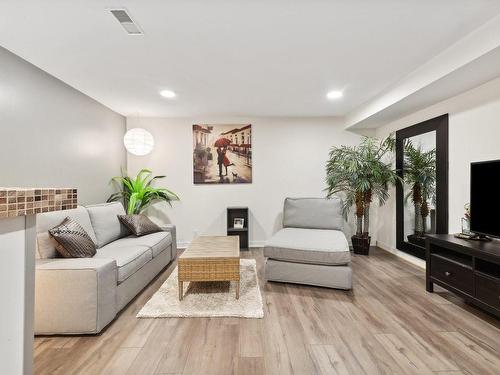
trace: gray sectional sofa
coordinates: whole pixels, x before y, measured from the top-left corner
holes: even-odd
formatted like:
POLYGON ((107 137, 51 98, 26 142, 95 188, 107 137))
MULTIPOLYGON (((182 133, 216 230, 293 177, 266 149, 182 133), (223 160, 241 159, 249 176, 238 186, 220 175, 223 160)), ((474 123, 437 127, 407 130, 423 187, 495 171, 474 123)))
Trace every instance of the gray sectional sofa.
POLYGON ((108 203, 77 208, 72 210, 45 213, 37 215, 37 248, 35 298, 35 333, 47 335, 58 334, 94 334, 99 332, 111 322, 119 311, 123 308, 167 265, 177 256, 175 225, 162 226, 163 231, 139 237, 132 236, 119 221, 117 215, 125 214, 123 207, 120 203, 108 203), (49 229, 61 223, 68 216, 78 222, 92 238, 97 245, 97 254, 92 258, 59 258, 55 249, 55 243, 48 233, 49 229))
POLYGON ((342 201, 338 198, 329 199, 315 198, 287 198, 284 203, 283 220, 283 229, 279 230, 266 244, 264 248, 264 255, 267 259, 265 266, 265 276, 267 280, 312 285, 342 289, 352 289, 352 281, 351 256, 347 240, 343 232, 342 201))

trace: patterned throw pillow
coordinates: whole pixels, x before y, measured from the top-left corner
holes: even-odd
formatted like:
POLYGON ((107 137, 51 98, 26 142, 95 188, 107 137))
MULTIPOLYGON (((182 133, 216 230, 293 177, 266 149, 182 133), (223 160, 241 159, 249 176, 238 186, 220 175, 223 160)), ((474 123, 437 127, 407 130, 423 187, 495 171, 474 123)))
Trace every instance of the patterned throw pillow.
POLYGON ((147 216, 139 214, 134 214, 132 215, 118 215, 119 220, 136 236, 141 236, 152 233, 161 231, 161 228, 151 221, 147 216))
POLYGON ((57 243, 56 249, 61 256, 65 258, 82 258, 93 257, 96 253, 96 246, 91 238, 81 225, 69 217, 66 217, 62 223, 48 231, 51 236, 57 243))

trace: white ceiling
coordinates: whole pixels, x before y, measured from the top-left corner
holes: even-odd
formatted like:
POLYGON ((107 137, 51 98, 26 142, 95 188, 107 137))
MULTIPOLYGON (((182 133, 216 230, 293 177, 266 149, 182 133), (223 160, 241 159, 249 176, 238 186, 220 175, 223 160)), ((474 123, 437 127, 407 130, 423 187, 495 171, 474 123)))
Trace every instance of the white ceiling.
POLYGON ((151 0, 147 1, 59 0, 0 0, 0 45, 6 48, 123 115, 164 116, 344 116, 375 97, 445 49, 500 13, 500 0, 281 0, 151 0), (106 10, 112 7, 125 7, 144 32, 144 36, 129 36, 106 10), (344 90, 345 98, 334 102, 326 100, 325 95, 331 89, 344 90), (157 92, 166 88, 173 90, 179 95, 173 100, 162 99, 157 92))
POLYGON ((426 63, 392 87, 379 94, 373 100, 362 105, 345 117, 345 124, 348 129, 358 129, 377 128, 390 123, 405 116, 423 109, 470 90, 500 76, 500 16, 497 16, 426 63))

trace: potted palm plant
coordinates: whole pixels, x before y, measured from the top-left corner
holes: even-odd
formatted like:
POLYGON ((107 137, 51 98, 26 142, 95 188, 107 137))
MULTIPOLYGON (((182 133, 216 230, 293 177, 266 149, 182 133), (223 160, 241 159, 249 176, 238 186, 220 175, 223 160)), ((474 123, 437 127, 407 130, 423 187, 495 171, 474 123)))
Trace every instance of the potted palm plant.
POLYGON ((421 146, 415 146, 411 141, 407 141, 404 146, 403 178, 405 183, 412 188, 404 198, 407 202, 410 198, 414 206, 414 234, 408 236, 408 241, 420 246, 425 246, 426 222, 430 212, 429 207, 429 203, 435 203, 436 167, 436 152, 435 148, 428 151, 424 151, 421 146))
POLYGON ((369 230, 369 222, 370 206, 374 197, 378 199, 380 205, 383 205, 389 196, 388 190, 390 185, 395 184, 400 178, 392 167, 392 163, 387 160, 389 155, 393 153, 395 146, 395 139, 391 136, 381 141, 370 137, 364 137, 361 143, 357 146, 348 146, 332 147, 326 167, 327 198, 339 193, 344 194, 343 214, 347 218, 350 208, 355 205, 356 225, 356 233, 351 237, 354 253, 368 255, 371 238, 369 230))
POLYGON ((129 215, 134 214, 139 214, 153 203, 157 201, 166 201, 170 206, 172 201, 179 200, 179 197, 173 192, 165 188, 156 188, 152 186, 153 182, 166 176, 157 176, 151 177, 152 173, 149 169, 142 169, 135 178, 131 177, 126 173, 122 173, 122 176, 113 177, 111 182, 116 184, 119 191, 113 194, 108 198, 107 202, 118 201, 122 201, 129 215))

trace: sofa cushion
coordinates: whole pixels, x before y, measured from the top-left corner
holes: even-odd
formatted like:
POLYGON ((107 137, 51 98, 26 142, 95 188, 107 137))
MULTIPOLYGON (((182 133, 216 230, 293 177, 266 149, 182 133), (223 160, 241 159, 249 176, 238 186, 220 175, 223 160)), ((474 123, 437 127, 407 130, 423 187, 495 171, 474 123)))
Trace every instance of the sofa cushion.
POLYGON ((155 257, 163 251, 169 248, 172 243, 172 238, 171 233, 164 231, 154 233, 138 237, 132 235, 128 237, 116 241, 125 244, 135 246, 144 246, 148 247, 152 250, 152 254, 153 258, 155 257))
POLYGON ((121 203, 117 202, 108 203, 86 206, 97 240, 97 247, 99 248, 111 242, 130 234, 129 230, 122 224, 120 222, 117 216, 125 214, 125 211, 121 203))
POLYGON ((49 235, 48 230, 58 225, 67 217, 69 217, 81 225, 93 241, 94 243, 98 243, 87 211, 84 207, 79 206, 75 209, 59 211, 37 214, 36 226, 37 236, 37 258, 45 259, 59 257, 55 247, 58 243, 49 235))
POLYGON ((342 208, 342 202, 340 198, 336 197, 330 199, 320 198, 285 198, 283 217, 283 227, 307 228, 318 229, 342 230, 343 223, 342 208))
POLYGON ((118 273, 118 284, 124 281, 129 277, 136 272, 143 266, 152 259, 152 252, 149 246, 139 245, 131 243, 127 239, 123 238, 108 244, 97 250, 97 252, 94 258, 99 258, 115 260, 116 262, 118 273))
POLYGON ((308 229, 296 228, 284 228, 276 233, 266 244, 264 248, 264 256, 274 259, 293 262, 303 263, 333 265, 340 265, 350 263, 350 253, 347 240, 343 232, 336 230, 308 229))

